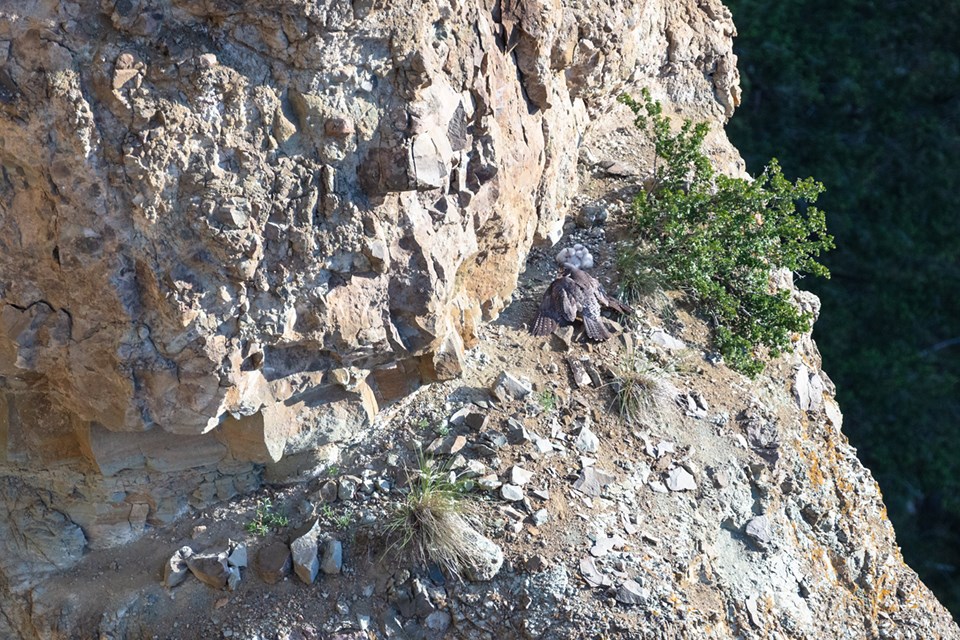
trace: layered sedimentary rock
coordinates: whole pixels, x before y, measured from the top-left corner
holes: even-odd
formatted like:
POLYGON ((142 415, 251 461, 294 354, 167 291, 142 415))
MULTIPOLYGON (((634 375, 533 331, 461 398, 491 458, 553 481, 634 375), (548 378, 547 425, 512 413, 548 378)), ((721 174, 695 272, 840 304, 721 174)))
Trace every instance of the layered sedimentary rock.
POLYGON ((603 111, 627 83, 646 84, 668 103, 691 115, 721 121, 731 113, 738 94, 730 15, 719 2, 427 1, 414 4, 365 0, 230 2, 195 0, 101 0, 0 5, 0 458, 5 478, 0 523, 26 518, 40 527, 8 527, 1 569, 12 587, 28 583, 29 576, 69 565, 84 548, 122 543, 195 507, 255 488, 266 473, 279 481, 304 475, 360 432, 381 407, 426 381, 457 376, 478 324, 499 314, 533 241, 556 239, 575 181, 577 146, 592 116, 603 111))

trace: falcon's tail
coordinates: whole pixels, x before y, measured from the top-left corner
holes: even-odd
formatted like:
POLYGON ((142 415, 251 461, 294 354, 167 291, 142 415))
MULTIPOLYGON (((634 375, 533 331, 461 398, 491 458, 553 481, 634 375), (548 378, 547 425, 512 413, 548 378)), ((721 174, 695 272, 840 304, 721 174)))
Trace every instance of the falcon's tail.
POLYGON ((557 329, 558 325, 557 321, 541 313, 537 316, 531 329, 531 333, 535 336, 545 336, 550 334, 557 329))
POLYGON ((599 318, 584 318, 584 326, 587 334, 590 339, 598 341, 603 341, 607 340, 612 336, 599 318))

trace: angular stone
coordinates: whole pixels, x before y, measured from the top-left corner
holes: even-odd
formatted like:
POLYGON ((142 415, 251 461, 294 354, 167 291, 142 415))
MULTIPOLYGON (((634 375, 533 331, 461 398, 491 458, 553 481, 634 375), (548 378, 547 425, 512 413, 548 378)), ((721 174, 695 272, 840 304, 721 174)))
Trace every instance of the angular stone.
POLYGON ((287 544, 280 542, 274 542, 260 549, 257 555, 257 570, 261 578, 268 584, 275 584, 290 572, 292 562, 290 548, 287 544))
POLYGON ((324 542, 322 550, 322 559, 320 567, 324 574, 329 575, 339 574, 342 570, 343 558, 343 549, 342 544, 339 540, 333 539, 329 539, 324 542))
POLYGON ((629 605, 642 605, 647 603, 650 597, 649 591, 633 580, 626 580, 618 586, 615 597, 618 602, 629 605))
POLYGON ((351 476, 342 476, 337 483, 337 496, 340 501, 349 501, 353 499, 356 493, 358 485, 358 479, 351 476))
POLYGON ((441 610, 437 610, 427 616, 424 622, 425 626, 429 629, 440 632, 446 631, 450 626, 452 619, 450 613, 441 610))
POLYGON ((586 453, 596 453, 599 449, 599 439, 588 427, 584 427, 580 431, 574 443, 576 448, 586 453))
POLYGON ((679 351, 687 348, 685 343, 660 329, 658 329, 653 331, 650 337, 651 342, 660 346, 669 351, 679 351))
POLYGON ((321 499, 324 503, 331 504, 337 501, 339 490, 338 482, 335 480, 328 480, 322 484, 318 492, 321 499))
POLYGON ((772 527, 769 518, 765 515, 760 515, 749 520, 744 529, 745 534, 762 548, 766 547, 771 541, 773 536, 772 531, 772 527))
POLYGON ((501 486, 501 496, 508 501, 519 501, 523 499, 524 495, 521 487, 511 484, 505 484, 501 486))
POLYGON ((583 469, 580 476, 574 484, 574 488, 586 495, 592 497, 599 497, 604 487, 614 481, 615 477, 591 466, 583 469))
POLYGON ((217 589, 223 589, 227 588, 231 571, 228 565, 226 551, 214 554, 194 554, 186 558, 187 565, 195 577, 206 584, 217 589))
POLYGON ((489 581, 498 573, 503 564, 504 556, 502 549, 495 543, 481 534, 471 527, 465 526, 463 533, 464 548, 468 551, 468 557, 467 565, 464 569, 467 577, 474 581, 489 581))
POLYGON ((528 483, 533 477, 534 473, 515 465, 510 468, 510 482, 514 485, 522 486, 528 483))
POLYGON ((164 572, 163 583, 165 587, 172 588, 182 583, 186 578, 189 572, 187 561, 193 554, 193 550, 188 546, 183 546, 174 553, 164 566, 164 572))
POLYGON ((504 370, 497 379, 491 391, 492 395, 501 402, 506 402, 512 400, 519 400, 524 398, 534 391, 532 385, 528 380, 517 378, 504 370))
POLYGON ((573 357, 567 357, 566 360, 570 369, 576 388, 588 388, 592 382, 584 364, 580 359, 573 357))
POLYGON ((579 569, 582 576, 589 586, 594 587, 605 587, 612 586, 612 581, 609 576, 600 572, 596 566, 594 558, 588 556, 582 558, 579 562, 579 569))
POLYGON ((479 432, 484 430, 487 425, 488 419, 487 414, 474 412, 470 412, 464 418, 464 424, 474 432, 479 432))
POLYGON ((484 489, 492 491, 501 487, 502 483, 499 479, 496 474, 489 474, 478 479, 477 485, 484 489))
POLYGON ((301 581, 307 584, 312 584, 315 580, 319 570, 318 547, 318 538, 320 531, 319 518, 313 518, 292 533, 290 537, 290 550, 292 558, 294 572, 301 581))
POLYGON ((426 451, 431 454, 450 455, 458 453, 466 446, 467 442, 466 438, 461 435, 450 435, 444 437, 435 439, 427 449, 426 451))
POLYGON ((230 541, 229 546, 228 544, 229 550, 228 562, 230 566, 241 568, 247 567, 248 563, 248 556, 247 545, 230 541))
POLYGON ((669 472, 666 479, 666 485, 669 490, 674 492, 694 490, 698 487, 692 474, 682 467, 676 467, 669 472))

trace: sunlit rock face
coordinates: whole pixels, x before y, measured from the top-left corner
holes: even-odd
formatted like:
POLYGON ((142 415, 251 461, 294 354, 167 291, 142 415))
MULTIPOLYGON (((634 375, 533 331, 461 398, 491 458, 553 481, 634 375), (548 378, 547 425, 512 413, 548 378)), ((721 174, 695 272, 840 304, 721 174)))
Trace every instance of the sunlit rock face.
POLYGON ((123 543, 190 510, 253 489, 267 476, 278 481, 307 477, 349 439, 358 437, 383 405, 406 395, 421 383, 458 376, 478 325, 500 313, 533 242, 556 241, 576 180, 577 149, 593 117, 607 110, 621 89, 646 85, 673 110, 720 123, 730 116, 739 96, 730 15, 719 2, 454 1, 282 0, 248 3, 195 0, 112 0, 64 2, 42 1, 0 5, 0 468, 3 582, 20 589, 34 576, 70 565, 85 549, 123 543))

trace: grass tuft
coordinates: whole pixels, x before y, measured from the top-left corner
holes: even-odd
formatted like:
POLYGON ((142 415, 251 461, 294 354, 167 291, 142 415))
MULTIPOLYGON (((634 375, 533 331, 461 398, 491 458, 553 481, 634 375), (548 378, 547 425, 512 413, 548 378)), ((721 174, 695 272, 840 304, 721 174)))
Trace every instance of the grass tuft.
POLYGON ((675 390, 659 375, 655 366, 644 358, 632 353, 624 356, 615 371, 615 376, 610 385, 613 391, 613 398, 611 405, 625 420, 631 423, 662 424, 676 419, 675 390))
POLYGON ((405 500, 395 510, 385 525, 385 532, 393 541, 386 552, 412 553, 416 560, 424 563, 435 562, 454 576, 459 577, 464 569, 470 566, 470 552, 475 515, 472 504, 465 497, 462 485, 451 480, 448 465, 440 465, 420 455, 418 461, 418 468, 408 479, 409 490, 405 500))

